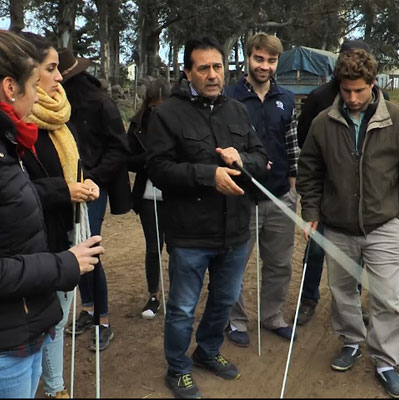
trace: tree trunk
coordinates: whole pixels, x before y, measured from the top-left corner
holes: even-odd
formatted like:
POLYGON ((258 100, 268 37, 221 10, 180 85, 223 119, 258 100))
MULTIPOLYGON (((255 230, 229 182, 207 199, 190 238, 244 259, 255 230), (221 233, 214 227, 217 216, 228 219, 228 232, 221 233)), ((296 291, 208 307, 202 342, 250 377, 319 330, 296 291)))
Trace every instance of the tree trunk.
POLYGON ((179 79, 180 75, 180 66, 178 61, 178 57, 180 49, 180 48, 175 41, 175 43, 173 47, 173 72, 174 80, 176 81, 179 79))
POLYGON ((59 10, 57 26, 57 44, 58 48, 66 47, 72 50, 73 46, 73 34, 75 27, 75 23, 77 8, 77 0, 59 0, 59 10))
POLYGON ((110 16, 108 20, 109 43, 110 55, 110 81, 112 85, 119 84, 120 76, 120 39, 119 35, 120 31, 119 10, 119 1, 112 0, 108 0, 108 9, 110 12, 110 16))
POLYGON ((25 27, 24 20, 24 13, 26 0, 10 0, 9 4, 10 18, 10 25, 9 29, 15 32, 20 32, 25 27))
POLYGON ((104 79, 109 86, 110 68, 110 55, 109 32, 109 24, 108 20, 109 16, 108 4, 107 0, 94 0, 97 8, 99 20, 99 28, 100 50, 101 61, 100 72, 100 77, 104 79))

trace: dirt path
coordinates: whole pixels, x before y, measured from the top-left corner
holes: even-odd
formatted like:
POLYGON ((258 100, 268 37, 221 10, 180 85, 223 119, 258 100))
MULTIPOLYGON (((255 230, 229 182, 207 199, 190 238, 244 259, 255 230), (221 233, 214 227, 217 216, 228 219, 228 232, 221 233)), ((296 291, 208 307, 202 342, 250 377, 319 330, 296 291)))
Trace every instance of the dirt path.
MULTIPOLYGON (((110 348, 101 353, 101 397, 126 398, 173 398, 172 394, 164 383, 166 367, 163 351, 163 311, 153 321, 143 320, 139 314, 147 298, 144 268, 144 241, 139 219, 133 212, 122 216, 107 215, 103 228, 103 244, 106 250, 103 260, 108 279, 111 321, 115 336, 110 348)), ((306 327, 298 327, 298 338, 294 345, 291 364, 284 397, 309 398, 386 398, 382 388, 377 384, 371 360, 366 356, 362 357, 351 370, 345 373, 333 372, 329 366, 330 360, 340 348, 340 343, 332 330, 329 319, 330 296, 327 288, 324 273, 321 288, 321 300, 314 318, 306 327)), ((226 339, 222 351, 241 369, 241 378, 235 382, 224 381, 203 370, 193 369, 193 376, 204 397, 223 398, 261 398, 280 397, 289 343, 269 331, 262 331, 262 355, 258 356, 256 312, 256 264, 253 256, 245 276, 245 287, 250 319, 249 331, 251 338, 250 348, 237 348, 226 339)), ((95 397, 95 356, 88 349, 90 335, 88 332, 77 338, 75 388, 75 397, 84 398, 95 397)), ((293 277, 285 310, 287 321, 293 319, 301 277, 304 242, 301 234, 297 233, 293 265, 293 277)), ((70 373, 70 337, 66 337, 65 379, 69 389, 70 373)), ((165 285, 167 291, 167 254, 163 253, 165 285)), ((204 291, 197 312, 202 312, 205 296, 204 291)), ((43 394, 39 389, 38 396, 43 394)))

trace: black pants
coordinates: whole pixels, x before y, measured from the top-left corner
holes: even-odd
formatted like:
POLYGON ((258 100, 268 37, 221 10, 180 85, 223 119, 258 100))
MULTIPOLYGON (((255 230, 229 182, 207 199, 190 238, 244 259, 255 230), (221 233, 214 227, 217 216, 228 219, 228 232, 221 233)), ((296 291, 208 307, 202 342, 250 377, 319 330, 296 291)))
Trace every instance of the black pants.
MULTIPOLYGON (((157 293, 159 290, 159 280, 160 272, 156 226, 154 200, 143 200, 141 206, 139 215, 141 222, 146 242, 146 253, 145 266, 148 289, 149 293, 157 293)), ((163 201, 157 201, 157 210, 160 245, 161 252, 163 247, 164 241, 163 216, 163 201)))

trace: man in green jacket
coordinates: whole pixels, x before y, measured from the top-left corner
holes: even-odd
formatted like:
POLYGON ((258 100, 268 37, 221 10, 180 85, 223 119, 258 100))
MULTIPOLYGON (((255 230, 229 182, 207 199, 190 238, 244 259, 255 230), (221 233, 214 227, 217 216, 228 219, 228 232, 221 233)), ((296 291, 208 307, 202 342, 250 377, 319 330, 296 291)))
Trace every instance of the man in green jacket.
POLYGON ((343 342, 343 348, 330 364, 334 370, 347 371, 362 354, 359 345, 366 339, 369 352, 376 366, 376 375, 389 395, 399 399, 399 377, 395 369, 399 362, 399 218, 399 128, 399 107, 384 100, 381 92, 374 87, 377 70, 377 62, 371 54, 361 49, 356 49, 341 55, 336 64, 334 73, 339 82, 340 90, 332 106, 320 113, 313 122, 300 155, 297 182, 297 192, 301 195, 302 215, 310 228, 304 233, 307 240, 311 229, 316 229, 319 222, 323 222, 325 226, 324 236, 358 264, 359 268, 350 272, 327 253, 328 276, 332 299, 332 322, 335 330, 343 342), (362 319, 360 295, 358 285, 362 278, 362 270, 367 272, 369 281, 370 321, 368 332, 362 319), (360 259, 364 259, 364 269, 360 267, 360 259))

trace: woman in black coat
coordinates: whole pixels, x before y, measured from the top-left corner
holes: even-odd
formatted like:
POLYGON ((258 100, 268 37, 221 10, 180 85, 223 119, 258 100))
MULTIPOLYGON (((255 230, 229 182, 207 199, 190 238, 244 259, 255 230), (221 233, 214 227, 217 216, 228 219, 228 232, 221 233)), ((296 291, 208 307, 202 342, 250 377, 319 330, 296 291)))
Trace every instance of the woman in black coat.
MULTIPOLYGON (((72 108, 71 123, 76 127, 76 139, 83 166, 85 179, 90 179, 100 187, 100 195, 98 199, 88 204, 90 227, 92 234, 100 234, 108 197, 110 202, 110 212, 114 214, 122 214, 131 210, 130 193, 130 186, 127 167, 127 161, 129 154, 126 134, 121 116, 118 109, 112 100, 101 87, 100 83, 96 78, 85 71, 89 64, 88 60, 81 58, 75 58, 72 52, 68 49, 60 49, 59 54, 60 59, 59 69, 63 77, 63 85, 72 108)), ((99 278, 95 289, 93 274, 87 274, 81 279, 79 286, 82 303, 82 310, 76 322, 75 335, 81 334, 93 326, 94 298, 94 291, 96 291, 96 298, 100 320, 100 328, 99 349, 103 350, 107 348, 114 335, 109 322, 107 280, 100 261, 99 268, 99 278)), ((94 334, 90 348, 93 352, 97 349, 94 334)), ((67 332, 72 333, 72 329, 68 327, 67 332)))
MULTIPOLYGON (((40 59, 39 72, 40 80, 37 88, 39 100, 33 107, 29 120, 39 127, 38 136, 35 146, 36 155, 31 149, 25 152, 22 160, 31 179, 35 185, 42 204, 47 233, 49 251, 54 252, 67 250, 73 243, 76 236, 73 221, 73 207, 76 203, 80 203, 80 222, 79 227, 83 228, 78 237, 83 238, 89 234, 88 223, 87 207, 85 202, 97 199, 99 195, 99 188, 92 180, 88 179, 81 183, 81 176, 78 181, 77 173, 79 158, 76 142, 67 124, 70 118, 71 108, 61 84, 62 77, 58 69, 58 53, 44 37, 28 32, 22 32, 21 35, 36 47, 40 59)), ((55 326, 55 338, 43 349, 43 373, 42 377, 45 394, 49 397, 64 397, 69 396, 64 384, 63 373, 64 327, 67 322, 73 295, 72 291, 68 292, 58 291, 57 295, 63 312, 63 319, 55 326)))
POLYGON ((160 306, 159 295, 159 282, 160 270, 158 254, 158 242, 155 218, 154 193, 155 194, 157 203, 157 214, 159 231, 158 236, 160 240, 160 250, 162 250, 164 241, 163 234, 163 211, 162 192, 155 188, 148 178, 145 169, 146 145, 146 133, 151 112, 154 107, 170 95, 170 84, 161 78, 148 82, 145 98, 141 107, 137 114, 132 119, 128 132, 128 137, 130 148, 132 154, 129 159, 129 169, 136 173, 135 181, 132 192, 132 208, 139 215, 145 237, 146 245, 146 252, 145 267, 149 298, 142 310, 142 317, 145 319, 153 319, 160 306))
POLYGON ((38 60, 35 48, 29 43, 9 31, 0 31, 0 219, 0 315, 0 398, 34 398, 40 377, 43 343, 49 342, 54 326, 62 319, 62 313, 55 290, 70 290, 78 283, 81 273, 91 271, 98 260, 94 256, 103 252, 103 247, 90 248, 102 239, 98 236, 90 239, 80 245, 58 254, 48 253, 42 210, 37 192, 24 168, 21 158, 27 150, 35 152, 34 145, 37 138, 37 126, 25 122, 37 98, 36 86, 39 79, 38 60))

